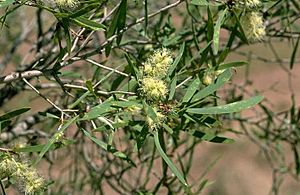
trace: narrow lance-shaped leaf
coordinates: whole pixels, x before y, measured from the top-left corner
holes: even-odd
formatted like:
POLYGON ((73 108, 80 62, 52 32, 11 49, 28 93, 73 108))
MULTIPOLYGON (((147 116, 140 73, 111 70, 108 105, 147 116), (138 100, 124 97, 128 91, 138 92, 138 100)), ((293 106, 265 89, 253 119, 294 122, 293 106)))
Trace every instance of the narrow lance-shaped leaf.
POLYGON ((298 48, 300 39, 300 35, 299 34, 297 41, 293 50, 293 51, 290 62, 290 69, 293 69, 294 64, 296 55, 298 48))
POLYGON ((14 110, 10 112, 6 113, 1 116, 0 117, 0 121, 5 121, 12 118, 22 114, 30 110, 30 108, 23 108, 15 110, 14 110))
POLYGON ((207 5, 212 6, 218 6, 222 4, 223 3, 215 2, 217 1, 205 0, 192 0, 191 3, 191 4, 201 6, 209 6, 207 5))
POLYGON ((127 54, 125 54, 125 57, 127 61, 130 68, 130 70, 133 75, 136 79, 137 80, 139 80, 139 71, 135 64, 133 63, 129 55, 127 54))
POLYGON ((227 11, 227 7, 220 15, 220 17, 218 19, 214 28, 213 41, 213 49, 214 55, 217 55, 219 48, 219 40, 221 25, 223 24, 227 11))
POLYGON ((90 111, 85 114, 83 118, 79 119, 82 120, 89 120, 97 118, 108 112, 113 111, 111 110, 115 110, 115 108, 112 108, 111 105, 111 101, 108 100, 104 102, 103 103, 96 106, 92 108, 91 109, 90 111))
POLYGON ((234 140, 229 138, 217 136, 217 135, 206 133, 199 131, 194 131, 192 134, 193 136, 205 141, 216 143, 233 143, 234 141, 234 140))
POLYGON ((51 138, 46 145, 44 145, 43 149, 42 149, 34 163, 35 166, 42 158, 46 153, 52 146, 57 140, 57 139, 60 135, 61 134, 73 123, 75 122, 78 117, 77 115, 76 117, 75 117, 71 119, 65 124, 61 127, 61 129, 54 134, 51 138))
POLYGON ((196 93, 192 99, 192 102, 194 102, 206 97, 216 91, 221 87, 227 82, 228 82, 232 75, 231 70, 229 69, 227 69, 219 76, 216 82, 216 83, 211 84, 198 92, 199 93, 196 93))
POLYGON ((192 0, 191 4, 192 4, 200 6, 206 6, 210 4, 206 1, 208 0, 192 0))
POLYGON ((86 136, 99 146, 103 149, 111 153, 115 156, 117 157, 125 160, 131 164, 135 166, 135 165, 132 160, 127 157, 127 155, 122 152, 119 151, 113 147, 91 135, 90 133, 83 129, 82 130, 85 135, 86 136))
POLYGON ((86 18, 82 16, 76 18, 72 18, 72 20, 80 26, 91 29, 92 30, 98 31, 99 30, 105 30, 106 27, 102 24, 96 22, 92 20, 86 18))
POLYGON ((217 70, 222 70, 230 68, 237 67, 241 66, 246 65, 249 63, 245 61, 236 61, 234 62, 221 63, 218 67, 217 70))
MULTIPOLYGON (((47 145, 45 144, 40 144, 38 145, 27 146, 23 147, 14 149, 14 152, 41 152, 44 148, 47 145)), ((52 145, 51 146, 48 151, 50 150, 54 150, 59 148, 69 146, 67 145, 75 144, 75 141, 71 140, 62 140, 61 142, 55 143, 52 145)))
POLYGON ((11 5, 12 4, 16 1, 12 0, 3 0, 5 1, 0 1, 0 8, 11 5))
POLYGON ((179 53, 174 62, 170 67, 168 71, 167 76, 170 77, 172 75, 180 61, 183 55, 185 48, 185 43, 183 43, 180 48, 180 49, 179 53))
POLYGON ((172 100, 175 94, 177 81, 177 77, 176 74, 173 78, 172 82, 171 80, 170 88, 169 99, 167 100, 172 100))
POLYGON ((155 145, 157 149, 157 150, 166 163, 177 178, 186 186, 188 186, 188 185, 181 173, 179 171, 174 164, 168 157, 163 150, 160 144, 159 140, 159 136, 158 131, 155 131, 154 134, 154 139, 155 145))
POLYGON ((186 91, 186 93, 183 98, 182 103, 188 102, 192 97, 194 94, 198 89, 200 84, 200 80, 198 76, 197 78, 195 78, 191 84, 189 86, 186 91))
POLYGON ((223 114, 230 113, 239 112, 243 110, 247 109, 259 103, 263 98, 263 96, 256 96, 249 99, 236 102, 225 105, 218 106, 212 107, 194 108, 190 108, 185 111, 187 112, 197 114, 223 114))

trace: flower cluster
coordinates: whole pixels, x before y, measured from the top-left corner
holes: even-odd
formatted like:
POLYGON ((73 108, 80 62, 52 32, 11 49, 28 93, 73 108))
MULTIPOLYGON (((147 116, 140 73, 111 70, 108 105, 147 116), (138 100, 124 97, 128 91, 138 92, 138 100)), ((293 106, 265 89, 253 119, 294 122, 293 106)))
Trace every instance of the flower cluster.
POLYGON ((156 50, 148 59, 145 63, 144 68, 144 74, 145 76, 154 77, 160 78, 165 76, 170 66, 173 62, 172 55, 171 57, 171 53, 168 49, 164 48, 161 48, 163 49, 156 50))
POLYGON ((143 77, 141 80, 141 90, 146 99, 148 100, 157 102, 165 98, 166 95, 168 91, 167 86, 163 79, 165 78, 169 69, 169 68, 173 62, 172 55, 171 57, 171 53, 168 49, 164 48, 161 48, 163 49, 156 50, 147 60, 144 65, 143 73, 143 77))
POLYGON ((159 112, 158 108, 154 107, 153 109, 154 113, 155 111, 156 117, 154 121, 151 117, 147 116, 146 118, 146 122, 149 128, 153 130, 157 128, 158 128, 162 121, 163 122, 165 119, 165 115, 164 115, 160 112, 159 112))
POLYGON ((261 5, 261 4, 260 0, 239 0, 237 3, 238 6, 241 7, 242 7, 246 9, 250 9, 250 10, 257 7, 261 5))
POLYGON ((265 27, 262 15, 259 12, 260 6, 262 2, 260 1, 262 0, 242 0, 238 1, 235 1, 235 8, 242 11, 243 12, 241 18, 240 17, 240 22, 244 31, 246 38, 251 42, 255 41, 259 41, 263 39, 266 33, 265 27))
POLYGON ((27 194, 33 194, 44 191, 44 179, 38 175, 37 171, 36 170, 32 168, 26 163, 17 162, 13 157, 7 155, 1 160, 0 165, 0 177, 10 177, 16 180, 22 187, 26 195, 27 194))
POLYGON ((165 82, 156 78, 146 77, 142 79, 141 83, 142 87, 141 86, 142 92, 146 97, 149 100, 155 101, 159 101, 160 99, 164 98, 167 93, 167 87, 165 82))
POLYGON ((168 72, 168 71, 173 62, 172 54, 168 49, 164 48, 154 51, 153 53, 146 61, 141 71, 142 73, 142 77, 140 81, 140 90, 144 98, 149 101, 154 112, 156 116, 155 119, 149 116, 145 116, 145 121, 149 128, 153 130, 157 129, 165 119, 166 117, 161 111, 158 106, 166 97, 168 93, 167 83, 165 82, 168 72))
POLYGON ((57 6, 62 7, 68 8, 72 8, 76 6, 78 3, 78 1, 76 0, 54 0, 57 6))
POLYGON ((251 41, 260 40, 265 36, 266 32, 265 33, 265 28, 262 17, 258 12, 245 12, 243 16, 241 18, 241 23, 247 39, 251 41))

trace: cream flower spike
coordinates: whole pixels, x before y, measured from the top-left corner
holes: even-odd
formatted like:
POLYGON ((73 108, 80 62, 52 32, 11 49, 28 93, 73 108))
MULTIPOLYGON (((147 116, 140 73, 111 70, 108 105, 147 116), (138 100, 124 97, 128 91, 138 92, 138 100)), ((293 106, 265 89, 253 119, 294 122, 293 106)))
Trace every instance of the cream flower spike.
POLYGON ((76 0, 54 0, 57 5, 57 6, 62 7, 71 8, 75 7, 78 3, 78 1, 76 0))
POLYGON ((167 87, 164 81, 163 81, 159 79, 148 77, 146 77, 142 79, 141 84, 141 88, 142 92, 146 98, 146 99, 154 101, 163 100, 167 93, 167 87))
POLYGON ((145 63, 144 68, 144 75, 146 75, 152 77, 159 77, 157 78, 165 77, 170 66, 173 62, 173 59, 170 50, 169 50, 165 48, 161 48, 163 49, 156 50, 148 59, 145 63))
POLYGON ((249 9, 251 9, 257 7, 261 4, 260 0, 244 0, 243 2, 245 7, 249 9))
POLYGON ((246 12, 241 18, 241 23, 247 39, 251 41, 262 40, 265 35, 266 34, 262 16, 257 12, 246 12))

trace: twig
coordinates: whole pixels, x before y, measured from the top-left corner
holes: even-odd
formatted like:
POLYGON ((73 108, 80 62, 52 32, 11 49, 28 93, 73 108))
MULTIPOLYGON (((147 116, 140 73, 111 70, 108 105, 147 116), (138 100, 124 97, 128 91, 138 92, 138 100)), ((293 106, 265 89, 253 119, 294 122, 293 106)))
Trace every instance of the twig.
POLYGON ((24 78, 21 79, 31 88, 40 96, 44 99, 55 108, 61 112, 62 113, 66 115, 66 116, 70 116, 65 113, 64 112, 64 111, 55 104, 48 98, 42 94, 41 94, 39 90, 37 90, 34 86, 29 83, 31 82, 29 82, 24 78))
POLYGON ((38 70, 29 70, 31 71, 19 72, 15 72, 8 75, 0 78, 0 83, 8 83, 21 79, 23 79, 37 77, 43 75, 43 72, 42 72, 38 70))
MULTIPOLYGON (((97 51, 96 52, 100 52, 100 53, 104 52, 106 46, 115 39, 120 36, 129 29, 138 24, 143 22, 146 18, 147 17, 141 17, 134 22, 128 25, 122 29, 119 33, 114 35, 109 38, 99 46, 99 48, 95 50, 97 51)), ((148 15, 148 19, 153 17, 165 11, 177 6, 183 2, 185 1, 183 0, 179 0, 162 8, 155 12, 148 15)), ((95 51, 92 51, 92 52, 84 54, 83 56, 88 56, 93 53, 95 52, 95 51)))
POLYGON ((91 63, 95 65, 104 69, 109 70, 124 76, 129 77, 129 75, 127 74, 112 68, 105 66, 90 59, 86 59, 86 61, 91 63))

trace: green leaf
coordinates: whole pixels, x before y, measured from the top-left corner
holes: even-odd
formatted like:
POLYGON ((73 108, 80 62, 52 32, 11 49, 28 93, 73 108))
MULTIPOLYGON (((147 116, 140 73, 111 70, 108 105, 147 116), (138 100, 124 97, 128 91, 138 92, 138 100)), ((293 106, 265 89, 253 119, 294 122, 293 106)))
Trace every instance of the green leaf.
POLYGON ((244 30, 242 26, 239 18, 241 17, 237 16, 236 12, 235 11, 231 12, 233 13, 236 20, 238 26, 240 30, 240 34, 239 35, 241 36, 239 36, 241 40, 245 42, 246 43, 248 43, 248 40, 245 34, 244 30))
POLYGON ((0 134, 2 130, 7 127, 11 124, 11 120, 3 120, 5 121, 0 121, 0 134))
POLYGON ((237 67, 249 64, 248 62, 244 61, 234 61, 236 62, 232 62, 222 63, 220 64, 217 69, 220 70, 229 69, 227 68, 237 67))
POLYGON ((180 48, 179 54, 177 56, 174 62, 170 67, 168 71, 167 76, 168 77, 170 78, 173 73, 174 72, 182 57, 185 50, 185 43, 183 43, 180 48))
POLYGON ((106 26, 102 24, 96 22, 92 20, 86 18, 82 16, 75 18, 71 18, 72 20, 80 26, 85 27, 83 28, 88 28, 92 30, 98 31, 101 30, 105 30, 106 26))
POLYGON ((149 134, 149 129, 147 125, 144 125, 142 129, 138 134, 137 138, 136 139, 136 145, 138 150, 142 147, 145 142, 146 139, 148 134, 149 134))
POLYGON ((135 166, 135 165, 132 160, 128 158, 125 154, 117 150, 113 147, 110 145, 109 145, 93 136, 88 132, 83 129, 81 129, 85 135, 86 136, 99 146, 103 149, 111 153, 115 156, 125 160, 131 164, 135 166))
POLYGON ((173 78, 173 79, 170 84, 170 91, 168 100, 172 100, 175 94, 177 81, 177 77, 176 74, 173 78))
POLYGON ((222 11, 217 21, 215 26, 214 26, 213 43, 213 51, 214 55, 217 55, 218 54, 219 46, 219 39, 220 31, 221 27, 225 20, 225 18, 227 11, 227 7, 226 9, 222 11))
POLYGON ((213 41, 214 25, 213 17, 213 13, 211 11, 210 6, 207 6, 207 12, 208 18, 206 27, 207 35, 207 41, 213 41))
POLYGON ((191 134, 194 136, 202 140, 215 143, 233 143, 234 141, 234 140, 229 138, 217 136, 217 135, 205 133, 200 131, 195 131, 191 134))
POLYGON ((212 43, 212 41, 208 42, 206 46, 199 51, 200 56, 201 56, 200 60, 199 65, 201 65, 205 62, 207 61, 207 57, 210 47, 210 46, 212 43))
POLYGON ((128 0, 122 0, 122 1, 119 6, 115 13, 115 15, 113 17, 109 27, 107 31, 107 38, 109 38, 114 35, 116 31, 121 30, 123 27, 124 29, 126 19, 127 1, 128 0))
POLYGON ((111 110, 115 110, 115 108, 112 108, 111 105, 112 101, 106 100, 108 101, 103 102, 103 103, 96 106, 92 108, 91 109, 90 111, 85 114, 83 118, 79 119, 82 120, 89 120, 97 118, 108 112, 113 111, 111 110))
POLYGON ((12 118, 22 114, 30 110, 30 108, 22 108, 20 109, 14 110, 10 112, 6 113, 1 116, 0 117, 0 122, 3 121, 5 121, 12 118))
POLYGON ((197 5, 200 6, 207 6, 210 4, 206 1, 208 0, 192 0, 191 4, 197 5))
POLYGON ((118 107, 123 108, 135 106, 136 107, 142 108, 143 105, 139 103, 136 101, 112 101, 111 104, 112 107, 118 107))
POLYGON ((132 61, 129 55, 127 54, 125 54, 125 57, 128 63, 128 65, 130 68, 131 74, 137 79, 135 80, 139 80, 139 69, 137 67, 132 61))
POLYGON ((163 150, 160 144, 159 138, 159 134, 158 131, 155 131, 154 134, 154 140, 156 148, 160 155, 164 160, 174 174, 180 181, 181 182, 186 186, 188 186, 188 185, 181 173, 179 171, 174 164, 168 157, 163 150))
MULTIPOLYGON (((40 152, 45 148, 46 144, 40 144, 38 145, 28 146, 20 148, 17 148, 12 151, 16 152, 40 152)), ((67 146, 75 143, 75 141, 71 140, 64 140, 61 142, 55 143, 52 145, 50 147, 48 151, 51 150, 53 150, 67 146)))
POLYGON ((124 108, 134 106, 141 108, 142 108, 142 104, 141 104, 136 101, 116 101, 108 100, 104 102, 103 103, 91 108, 91 110, 84 115, 80 120, 89 120, 97 118, 109 112, 116 110, 117 107, 122 108, 124 108))
POLYGON ((173 130, 166 124, 164 122, 162 125, 163 127, 168 133, 173 134, 173 130))
POLYGON ((259 103, 263 98, 263 96, 256 96, 249 99, 236 102, 225 105, 217 106, 213 107, 195 108, 190 108, 185 111, 187 112, 197 114, 223 114, 230 113, 239 112, 243 110, 247 109, 259 103))
POLYGON ((96 96, 93 86, 92 81, 88 80, 85 82, 85 83, 90 93, 91 93, 95 96, 96 96))
MULTIPOLYGON (((122 0, 119 6, 114 15, 107 31, 106 38, 108 39, 114 35, 117 31, 119 33, 125 26, 126 20, 127 4, 127 0, 122 0)), ((105 53, 107 57, 110 53, 112 47, 112 43, 110 41, 105 48, 105 53)), ((122 36, 119 34, 117 38, 117 43, 119 44, 121 40, 122 36)))
POLYGON ((60 130, 55 133, 48 142, 48 143, 44 145, 42 149, 34 163, 35 166, 42 158, 46 153, 46 152, 50 150, 52 146, 57 140, 57 139, 69 126, 75 122, 78 117, 78 116, 73 117, 75 118, 70 119, 67 123, 62 126, 60 130))
POLYGON ((86 6, 80 9, 74 13, 70 14, 69 17, 72 18, 76 18, 86 14, 97 7, 98 5, 99 7, 99 3, 97 2, 98 3, 93 3, 86 6))
POLYGON ((295 46, 293 50, 290 62, 290 69, 293 69, 294 64, 296 55, 297 52, 300 39, 300 35, 299 35, 295 46))
POLYGON ((216 82, 211 84, 198 92, 199 93, 196 93, 192 99, 192 102, 194 102, 206 97, 211 94, 218 90, 220 88, 227 82, 229 81, 232 75, 231 71, 232 70, 228 69, 225 71, 218 77, 216 82))
MULTIPOLYGON (((69 25, 69 20, 65 18, 62 18, 60 21, 60 23, 63 28, 66 40, 67 46, 67 50, 70 55, 72 45, 70 44, 72 44, 71 37, 69 29, 70 23, 69 25)), ((58 64, 60 64, 59 62, 58 64)))
POLYGON ((192 0, 191 4, 201 6, 218 6, 223 4, 215 1, 207 0, 192 0))
POLYGON ((186 93, 183 98, 182 103, 184 103, 190 101, 190 100, 198 89, 201 82, 198 76, 197 78, 195 78, 191 84, 189 86, 186 91, 186 93))
POLYGON ((5 1, 0 1, 0 8, 11 5, 12 4, 16 1, 14 0, 3 0, 5 1))
POLYGON ((300 173, 300 159, 299 154, 297 150, 297 148, 294 144, 292 147, 292 149, 294 154, 295 166, 296 170, 296 174, 299 175, 300 173))

